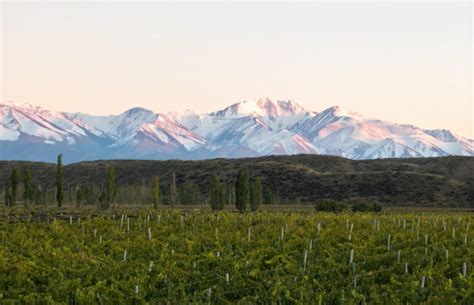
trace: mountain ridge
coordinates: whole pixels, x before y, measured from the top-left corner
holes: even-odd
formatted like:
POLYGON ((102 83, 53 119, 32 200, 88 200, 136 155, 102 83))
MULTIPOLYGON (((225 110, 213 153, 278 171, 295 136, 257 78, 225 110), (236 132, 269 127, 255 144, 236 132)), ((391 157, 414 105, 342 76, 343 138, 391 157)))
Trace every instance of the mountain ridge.
MULTIPOLYGON (((243 158, 199 160, 108 160, 84 161, 65 165, 63 169, 65 190, 73 190, 82 185, 106 186, 108 165, 115 167, 117 187, 145 187, 147 194, 151 194, 151 185, 154 176, 159 176, 163 194, 168 191, 173 171, 175 172, 178 188, 188 183, 193 183, 199 186, 202 194, 208 196, 213 175, 218 176, 225 185, 235 184, 239 168, 248 168, 250 181, 261 176, 264 192, 271 190, 279 195, 282 203, 311 202, 324 198, 348 201, 356 200, 367 201, 374 200, 386 205, 417 206, 474 207, 474 158, 453 156, 430 158, 404 158, 369 160, 352 160, 334 156, 308 155, 292 155, 290 156, 266 156, 254 158, 243 158)), ((0 161, 0 196, 2 186, 8 183, 13 168, 19 170, 26 165, 30 166, 34 184, 39 184, 50 191, 49 195, 54 202, 56 165, 52 159, 50 163, 23 161, 0 161)))
POLYGON ((292 100, 273 100, 269 98, 238 102, 217 111, 200 114, 188 111, 181 113, 159 113, 140 107, 131 108, 117 115, 91 115, 82 113, 56 112, 41 107, 20 103, 0 103, 0 160, 18 160, 47 161, 59 153, 65 153, 69 162, 98 159, 204 159, 220 157, 253 157, 269 155, 316 154, 340 156, 351 159, 401 158, 408 157, 433 157, 453 155, 474 156, 474 140, 462 137, 446 129, 426 130, 407 124, 399 124, 366 117, 357 113, 347 112, 337 106, 330 107, 318 112, 311 110, 292 100))

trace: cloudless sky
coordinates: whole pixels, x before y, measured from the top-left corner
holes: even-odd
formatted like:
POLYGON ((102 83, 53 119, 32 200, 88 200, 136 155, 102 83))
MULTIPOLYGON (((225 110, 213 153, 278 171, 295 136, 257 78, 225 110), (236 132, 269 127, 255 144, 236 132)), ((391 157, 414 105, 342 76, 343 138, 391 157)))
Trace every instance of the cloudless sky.
POLYGON ((194 110, 198 112, 214 111, 239 101, 267 96, 279 99, 292 99, 317 112, 334 105, 366 115, 401 123, 409 123, 425 128, 447 128, 470 138, 474 137, 472 74, 473 38, 471 2, 362 2, 266 3, 74 2, 1 2, 1 100, 30 103, 61 111, 79 111, 94 114, 116 114, 137 105, 159 112, 194 110))

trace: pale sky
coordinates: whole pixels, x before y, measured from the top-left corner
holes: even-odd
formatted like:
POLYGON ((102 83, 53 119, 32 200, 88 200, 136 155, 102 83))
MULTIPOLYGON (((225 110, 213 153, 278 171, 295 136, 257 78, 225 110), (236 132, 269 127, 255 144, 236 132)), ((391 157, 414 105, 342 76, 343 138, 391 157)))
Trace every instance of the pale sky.
POLYGON ((94 114, 115 114, 135 106, 140 106, 159 112, 191 110, 205 112, 217 110, 238 101, 268 96, 278 99, 292 99, 316 112, 335 105, 369 116, 400 123, 408 123, 424 128, 445 128, 474 139, 473 74, 473 9, 470 1, 456 3, 450 2, 383 2, 244 3, 96 2, 1 2, 1 100, 29 103, 61 111, 78 111, 94 114))

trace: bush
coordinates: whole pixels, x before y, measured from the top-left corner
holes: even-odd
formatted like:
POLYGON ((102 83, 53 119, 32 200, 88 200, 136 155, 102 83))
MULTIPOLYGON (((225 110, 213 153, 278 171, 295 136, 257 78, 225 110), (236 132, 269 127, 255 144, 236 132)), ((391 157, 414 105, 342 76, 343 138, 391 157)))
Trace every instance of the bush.
POLYGON ((354 203, 352 206, 352 211, 355 212, 380 212, 382 211, 382 207, 380 204, 373 202, 363 202, 359 203, 354 203))
POLYGON ((319 212, 336 212, 334 213, 342 212, 347 210, 347 205, 342 202, 336 201, 335 200, 323 199, 324 200, 319 200, 315 205, 315 210, 319 212))

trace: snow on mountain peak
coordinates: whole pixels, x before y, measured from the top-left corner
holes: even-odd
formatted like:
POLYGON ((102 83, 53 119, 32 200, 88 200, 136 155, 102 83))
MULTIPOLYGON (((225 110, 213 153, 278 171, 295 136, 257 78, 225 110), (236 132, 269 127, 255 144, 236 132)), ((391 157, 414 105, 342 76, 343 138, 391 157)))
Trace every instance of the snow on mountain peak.
POLYGON ((153 114, 153 112, 152 111, 142 107, 134 107, 129 109, 122 113, 125 114, 123 115, 130 116, 144 114, 153 114))
POLYGON ((274 102, 269 98, 259 98, 255 103, 255 112, 260 114, 261 115, 266 115, 274 117, 281 115, 280 110, 280 108, 278 102, 274 102))
POLYGON ((272 118, 292 115, 296 115, 302 113, 310 113, 311 111, 307 110, 302 106, 292 100, 275 100, 268 97, 260 98, 256 100, 247 100, 236 103, 228 107, 213 114, 219 117, 232 117, 255 116, 273 117, 272 118))
POLYGON ((334 106, 327 108, 319 113, 321 114, 330 115, 332 116, 339 117, 359 118, 362 117, 360 114, 350 111, 349 111, 345 109, 340 106, 334 106))
POLYGON ((199 158, 252 156, 277 154, 313 153, 335 155, 356 159, 398 157, 421 157, 453 155, 474 156, 474 140, 463 138, 447 130, 424 130, 413 126, 387 122, 367 117, 333 106, 318 113, 307 109, 292 100, 279 100, 266 97, 235 103, 217 112, 200 114, 191 111, 162 114, 140 107, 131 108, 118 115, 97 116, 79 113, 56 112, 28 104, 14 103, 0 103, 0 158, 41 160, 37 153, 60 152, 75 156, 76 160, 100 158, 173 158, 194 159, 199 158))
POLYGON ((13 113, 14 112, 20 112, 34 116, 43 115, 50 116, 62 117, 62 113, 57 112, 43 108, 42 107, 23 102, 8 102, 4 103, 0 103, 0 107, 8 109, 13 113))
POLYGON ((456 135, 452 132, 448 130, 444 129, 437 129, 433 130, 424 130, 422 131, 436 138, 445 142, 453 142, 460 137, 456 135))
POLYGON ((262 98, 257 101, 258 108, 263 110, 266 115, 275 117, 289 115, 294 115, 298 114, 302 112, 309 112, 303 107, 297 103, 292 100, 278 100, 274 101, 269 98, 262 98))
POLYGON ((8 103, 0 104, 0 125, 3 125, 4 132, 0 134, 0 140, 4 139, 2 134, 12 134, 13 131, 19 137, 22 135, 36 137, 41 139, 46 143, 53 143, 60 142, 75 143, 74 137, 83 137, 87 136, 87 132, 96 133, 100 133, 83 122, 77 121, 68 117, 65 113, 52 111, 41 107, 35 106, 25 103, 13 103, 8 103), (9 128, 9 133, 4 130, 9 128))

